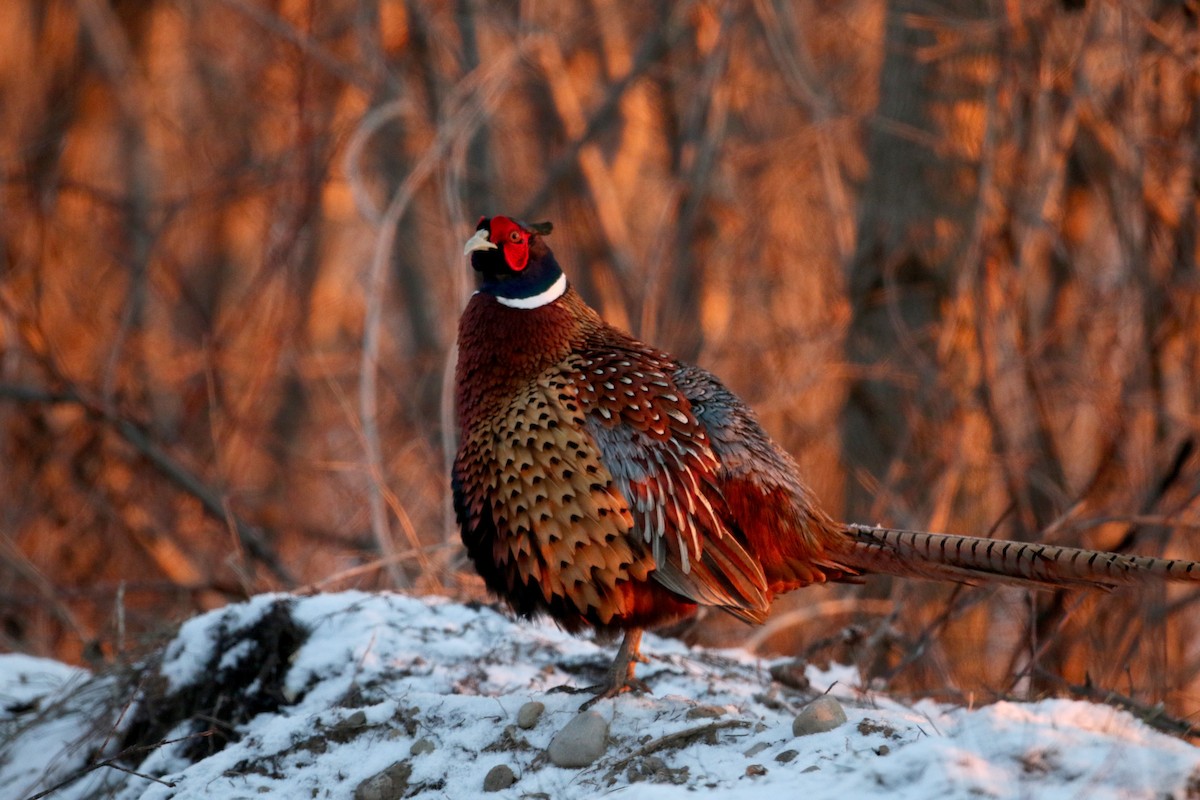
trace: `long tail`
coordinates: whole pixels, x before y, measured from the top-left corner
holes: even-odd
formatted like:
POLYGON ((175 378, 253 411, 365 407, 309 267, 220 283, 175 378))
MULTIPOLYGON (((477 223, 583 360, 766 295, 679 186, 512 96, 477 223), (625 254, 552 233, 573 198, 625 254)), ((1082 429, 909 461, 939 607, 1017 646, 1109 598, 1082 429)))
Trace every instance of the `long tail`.
POLYGON ((1074 548, 849 524, 844 531, 853 540, 850 552, 842 559, 851 567, 867 572, 973 583, 995 581, 1023 585, 1109 589, 1119 585, 1157 580, 1190 581, 1200 583, 1200 562, 1137 556, 1074 548))

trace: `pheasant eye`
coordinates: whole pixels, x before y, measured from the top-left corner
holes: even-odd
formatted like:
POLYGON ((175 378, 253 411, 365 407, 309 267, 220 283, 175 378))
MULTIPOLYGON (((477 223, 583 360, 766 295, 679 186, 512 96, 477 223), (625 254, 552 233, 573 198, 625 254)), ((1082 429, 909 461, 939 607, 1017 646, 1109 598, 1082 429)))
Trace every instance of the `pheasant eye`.
POLYGON ((510 232, 509 237, 508 237, 510 241, 515 243, 521 241, 521 235, 519 231, 514 230, 510 232))

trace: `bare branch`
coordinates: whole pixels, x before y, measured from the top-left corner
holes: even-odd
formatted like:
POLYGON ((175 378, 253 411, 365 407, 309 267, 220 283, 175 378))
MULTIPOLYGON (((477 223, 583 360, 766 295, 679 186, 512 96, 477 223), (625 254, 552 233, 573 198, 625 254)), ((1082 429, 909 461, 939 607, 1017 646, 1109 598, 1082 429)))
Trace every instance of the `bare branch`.
POLYGON ((51 392, 35 387, 7 385, 0 385, 0 398, 42 403, 70 403, 82 407, 92 418, 106 423, 176 486, 199 501, 209 515, 223 523, 232 520, 240 542, 255 559, 262 563, 286 586, 294 585, 294 580, 268 543, 262 531, 238 518, 229 511, 219 492, 208 486, 152 439, 140 426, 95 402, 88 400, 74 387, 61 392, 51 392))

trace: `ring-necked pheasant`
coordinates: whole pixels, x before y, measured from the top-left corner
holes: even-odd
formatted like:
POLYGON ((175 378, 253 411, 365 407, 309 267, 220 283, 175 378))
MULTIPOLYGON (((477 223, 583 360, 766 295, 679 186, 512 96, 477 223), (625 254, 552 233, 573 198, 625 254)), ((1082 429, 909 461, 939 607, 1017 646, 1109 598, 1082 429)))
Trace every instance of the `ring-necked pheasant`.
POLYGON ((467 551, 488 586, 522 616, 548 614, 570 632, 591 627, 625 634, 599 698, 645 686, 633 676, 642 629, 692 616, 699 606, 715 606, 753 624, 765 620, 774 595, 815 583, 875 573, 961 581, 992 580, 1047 586, 1105 588, 1146 578, 1200 581, 1200 564, 1033 544, 839 524, 823 512, 801 480, 795 463, 762 429, 751 410, 709 372, 682 362, 605 323, 573 289, 544 241, 549 223, 528 225, 500 216, 482 219, 465 246, 479 283, 459 323, 456 389, 459 447, 453 470, 454 501, 467 551))

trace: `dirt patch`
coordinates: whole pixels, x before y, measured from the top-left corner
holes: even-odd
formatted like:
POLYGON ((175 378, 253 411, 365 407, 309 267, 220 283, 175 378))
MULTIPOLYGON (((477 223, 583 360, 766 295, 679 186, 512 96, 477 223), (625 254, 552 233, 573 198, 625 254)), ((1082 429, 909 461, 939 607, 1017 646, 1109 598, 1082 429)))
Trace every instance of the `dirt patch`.
POLYGON ((291 616, 292 600, 281 600, 271 605, 254 624, 236 628, 218 630, 208 663, 197 674, 202 677, 195 683, 170 691, 157 663, 146 668, 140 677, 140 692, 132 720, 121 742, 121 748, 134 752, 157 743, 184 724, 193 737, 181 744, 180 754, 194 762, 220 751, 230 742, 238 739, 237 726, 259 714, 274 711, 296 700, 285 695, 284 684, 291 659, 309 634, 291 616), (239 657, 227 664, 230 652, 240 653, 239 657))

